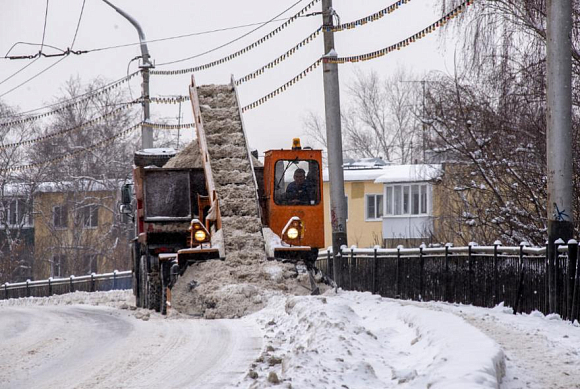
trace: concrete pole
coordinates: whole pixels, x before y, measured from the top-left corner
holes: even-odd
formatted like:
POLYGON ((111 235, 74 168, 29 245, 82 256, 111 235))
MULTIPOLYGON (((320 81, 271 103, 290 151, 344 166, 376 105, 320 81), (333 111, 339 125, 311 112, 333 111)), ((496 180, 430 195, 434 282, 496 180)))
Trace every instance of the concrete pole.
POLYGON ((549 273, 549 310, 553 313, 556 309, 556 288, 557 288, 555 267, 556 249, 554 243, 559 237, 566 242, 573 236, 573 179, 571 113, 571 47, 572 7, 571 0, 547 0, 547 193, 548 241, 549 273))
MULTIPOLYGON (((142 88, 142 96, 143 116, 144 122, 148 122, 150 118, 150 107, 149 100, 150 96, 149 89, 149 79, 150 77, 149 70, 154 67, 150 60, 150 56, 149 54, 145 35, 139 23, 130 15, 107 0, 102 0, 107 4, 117 11, 121 15, 127 19, 137 30, 139 36, 142 60, 140 67, 143 79, 142 88)), ((142 126, 142 148, 144 149, 153 147, 153 129, 146 126, 142 126)))
MULTIPOLYGON (((347 233, 346 229, 347 207, 344 189, 344 181, 341 128, 340 100, 338 70, 338 64, 325 62, 323 68, 326 126, 330 196, 330 204, 332 235, 332 241, 334 257, 333 276, 334 280, 338 283, 340 259, 337 255, 342 245, 347 245, 347 233)), ((322 0, 323 22, 325 28, 334 26, 332 0, 322 0)), ((324 30, 324 40, 325 58, 338 57, 334 48, 334 32, 324 30)))

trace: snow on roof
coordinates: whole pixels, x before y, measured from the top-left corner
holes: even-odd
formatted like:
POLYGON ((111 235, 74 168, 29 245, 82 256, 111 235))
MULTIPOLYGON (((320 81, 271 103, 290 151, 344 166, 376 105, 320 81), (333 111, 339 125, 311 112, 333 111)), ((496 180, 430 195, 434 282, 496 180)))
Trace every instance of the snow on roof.
POLYGON ((435 179, 442 174, 442 165, 438 164, 418 164, 416 165, 397 165, 387 166, 382 169, 382 175, 377 177, 374 182, 377 183, 394 183, 417 182, 430 181, 435 179))
MULTIPOLYGON (((344 181, 373 181, 380 176, 384 174, 383 168, 375 168, 371 169, 368 168, 364 169, 344 169, 344 181)), ((323 181, 328 183, 329 179, 328 169, 324 169, 323 174, 323 181)))
POLYGON ((120 188, 120 183, 126 181, 122 180, 115 180, 113 179, 105 180, 83 179, 85 180, 57 182, 42 182, 37 185, 36 192, 41 192, 45 193, 75 191, 87 192, 104 191, 116 190, 120 188))

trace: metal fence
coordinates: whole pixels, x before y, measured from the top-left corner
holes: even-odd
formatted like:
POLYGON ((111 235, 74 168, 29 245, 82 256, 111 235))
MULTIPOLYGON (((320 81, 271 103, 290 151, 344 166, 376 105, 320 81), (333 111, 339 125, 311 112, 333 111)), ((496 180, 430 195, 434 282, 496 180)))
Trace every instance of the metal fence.
MULTIPOLYGON (((345 290, 368 291, 387 297, 427 301, 431 300, 461 303, 485 307, 492 307, 503 301, 517 312, 529 312, 536 310, 546 313, 555 312, 567 319, 580 319, 580 286, 577 241, 571 241, 567 244, 559 245, 557 259, 550 264, 546 247, 529 247, 524 244, 516 247, 470 245, 465 247, 432 247, 385 249, 380 248, 366 249, 344 247, 336 259, 338 276, 335 282, 345 290), (555 308, 549 309, 550 292, 555 302, 555 308), (550 274, 554 279, 553 286, 550 291, 548 279, 550 274)), ((326 274, 333 278, 333 261, 332 248, 320 252, 316 265, 326 274)))
POLYGON ((115 271, 111 273, 95 274, 80 276, 76 276, 72 275, 67 278, 50 278, 47 280, 29 281, 17 283, 6 283, 0 286, 0 300, 12 298, 33 297, 45 297, 69 293, 77 291, 93 292, 98 291, 106 291, 132 288, 132 271, 115 271))

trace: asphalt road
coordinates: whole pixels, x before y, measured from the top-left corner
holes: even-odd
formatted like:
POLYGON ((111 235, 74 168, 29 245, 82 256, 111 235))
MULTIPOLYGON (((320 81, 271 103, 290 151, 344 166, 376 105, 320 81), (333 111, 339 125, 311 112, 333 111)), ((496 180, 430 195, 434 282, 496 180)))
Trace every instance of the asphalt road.
POLYGON ((166 318, 153 314, 150 320, 145 321, 138 318, 133 311, 97 306, 56 306, 4 307, 0 310, 0 388, 149 388, 153 387, 174 388, 226 388, 235 384, 247 374, 249 365, 258 357, 262 346, 262 336, 256 327, 242 320, 207 320, 166 318))

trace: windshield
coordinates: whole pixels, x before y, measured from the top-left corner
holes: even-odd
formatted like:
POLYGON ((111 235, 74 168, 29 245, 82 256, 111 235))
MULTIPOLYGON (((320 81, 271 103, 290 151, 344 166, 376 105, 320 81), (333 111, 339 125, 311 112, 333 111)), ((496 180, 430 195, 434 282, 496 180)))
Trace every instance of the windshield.
POLYGON ((292 160, 280 160, 276 162, 275 169, 275 178, 274 199, 276 204, 281 205, 315 205, 320 203, 320 196, 319 163, 315 160, 301 160, 296 159, 292 160))

